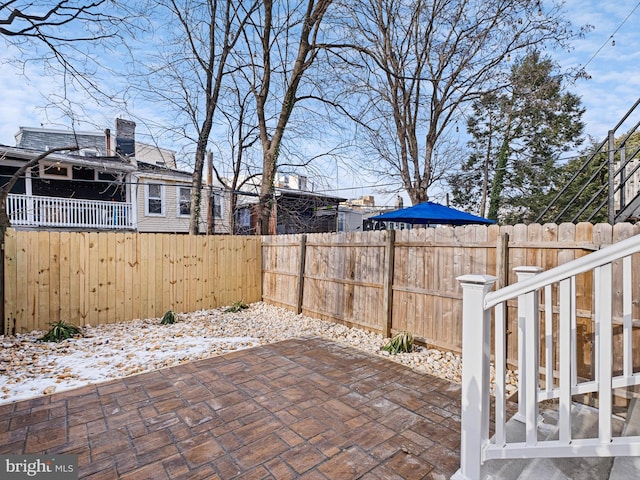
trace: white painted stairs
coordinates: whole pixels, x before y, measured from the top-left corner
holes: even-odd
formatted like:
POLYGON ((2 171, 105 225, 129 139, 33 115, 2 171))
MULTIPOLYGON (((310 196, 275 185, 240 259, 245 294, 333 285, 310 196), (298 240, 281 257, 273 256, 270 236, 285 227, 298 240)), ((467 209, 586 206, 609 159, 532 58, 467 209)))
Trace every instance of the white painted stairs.
MULTIPOLYGON (((589 458, 551 458, 518 460, 489 460, 482 466, 481 479, 486 480, 625 480, 640 479, 640 457, 594 457, 589 458)), ((597 436, 598 424, 598 409, 575 403, 572 412, 573 438, 588 438, 597 436)), ((616 416, 612 422, 614 436, 625 435, 640 435, 640 402, 633 398, 630 404, 626 420, 616 416)), ((558 418, 557 410, 550 408, 540 409, 540 414, 543 420, 538 427, 538 441, 554 440, 558 438, 557 422, 558 418)), ((524 424, 512 418, 507 424, 507 442, 525 442, 524 424)))

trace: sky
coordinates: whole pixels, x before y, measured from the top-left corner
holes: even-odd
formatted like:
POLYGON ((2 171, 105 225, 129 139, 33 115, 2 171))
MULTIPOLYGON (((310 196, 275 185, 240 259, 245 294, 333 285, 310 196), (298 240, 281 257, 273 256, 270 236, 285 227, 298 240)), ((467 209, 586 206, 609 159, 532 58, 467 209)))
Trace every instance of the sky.
MULTIPOLYGON (((575 40, 573 52, 561 54, 554 53, 563 68, 584 67, 591 78, 587 80, 579 80, 569 87, 569 91, 580 96, 586 111, 583 118, 586 125, 586 133, 599 140, 603 139, 640 97, 640 0, 616 0, 594 1, 567 0, 566 9, 574 26, 592 25, 593 29, 582 39, 575 40)), ((0 56, 4 61, 0 85, 3 95, 2 115, 0 115, 0 144, 15 145, 14 136, 20 126, 55 128, 71 128, 69 122, 58 123, 44 115, 45 96, 51 92, 53 82, 39 73, 35 65, 30 66, 25 78, 11 63, 11 58, 21 55, 13 49, 5 49, 0 56)), ((371 190, 363 179, 344 168, 338 166, 338 171, 329 175, 329 188, 336 187, 340 189, 325 192, 348 198, 355 198, 365 194, 375 194, 377 205, 391 205, 395 203, 396 193, 381 193, 371 190)), ((77 130, 101 131, 105 128, 114 128, 114 118, 121 114, 117 108, 94 107, 93 123, 102 126, 98 128, 89 124, 76 125, 77 130)), ((139 125, 137 132, 143 142, 144 129, 139 125)), ((405 194, 405 205, 410 204, 405 194)), ((640 117, 640 106, 637 113, 640 117)))
POLYGON ((583 104, 586 108, 584 118, 587 133, 599 139, 604 139, 609 129, 612 129, 640 97, 640 18, 640 2, 636 0, 623 0, 598 2, 573 0, 567 3, 567 9, 571 14, 571 21, 576 25, 590 24, 594 27, 583 39, 576 41, 574 51, 559 58, 564 68, 584 66, 591 79, 578 81, 570 90, 581 97, 583 104))

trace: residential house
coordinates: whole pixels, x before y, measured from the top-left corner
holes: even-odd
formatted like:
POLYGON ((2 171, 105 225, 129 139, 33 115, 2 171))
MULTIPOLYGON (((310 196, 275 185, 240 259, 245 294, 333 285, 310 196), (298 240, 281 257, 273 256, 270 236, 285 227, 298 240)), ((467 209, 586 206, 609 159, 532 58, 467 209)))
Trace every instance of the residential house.
MULTIPOLYGON (((320 233, 338 231, 338 206, 347 199, 315 192, 308 190, 314 186, 306 177, 295 175, 279 176, 275 184, 269 230, 270 234, 320 233)), ((235 233, 248 234, 256 233, 257 225, 257 201, 258 185, 254 184, 250 187, 246 187, 245 195, 241 195, 235 215, 235 233)))
MULTIPOLYGON (((130 189, 127 181, 136 167, 130 161, 119 156, 86 156, 63 154, 52 154, 35 166, 27 170, 24 177, 20 178, 13 187, 7 199, 7 209, 12 225, 18 228, 27 228, 126 229, 135 228, 130 189)), ((0 174, 6 182, 16 173, 21 166, 39 156, 41 151, 15 147, 0 146, 0 174)))
MULTIPOLYGON (((51 155, 26 172, 25 178, 20 180, 12 190, 8 203, 12 225, 21 228, 61 228, 109 230, 114 229, 126 229, 144 232, 169 232, 186 233, 189 229, 191 182, 191 173, 176 169, 175 152, 139 142, 135 140, 135 122, 117 118, 115 138, 108 129, 103 132, 74 132, 37 128, 21 127, 16 135, 17 147, 1 147, 0 174, 10 177, 22 165, 50 148, 77 145, 80 151, 51 155)), ((200 217, 201 231, 205 231, 210 198, 214 198, 214 191, 209 187, 204 190, 200 217)), ((213 212, 218 214, 216 232, 225 232, 222 207, 213 212)))
POLYGON ((363 213, 358 209, 350 208, 343 205, 338 206, 338 232, 363 231, 363 213))
MULTIPOLYGON (((191 196, 192 174, 188 172, 172 169, 155 164, 138 161, 136 171, 132 174, 133 184, 132 188, 136 206, 137 230, 141 232, 188 232, 191 212, 191 196)), ((199 232, 206 232, 207 220, 207 209, 211 204, 213 219, 213 233, 228 233, 227 225, 224 221, 224 205, 227 201, 220 190, 207 187, 203 189, 201 204, 199 232)))

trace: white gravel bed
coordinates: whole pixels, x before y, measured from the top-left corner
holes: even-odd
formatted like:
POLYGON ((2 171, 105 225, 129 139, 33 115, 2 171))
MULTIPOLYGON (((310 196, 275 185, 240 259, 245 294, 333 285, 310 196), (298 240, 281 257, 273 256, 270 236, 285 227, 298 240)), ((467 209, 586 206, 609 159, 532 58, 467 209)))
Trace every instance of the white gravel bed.
MULTIPOLYGON (((258 302, 237 313, 225 313, 224 308, 179 315, 179 321, 171 325, 160 325, 160 319, 136 320, 124 323, 83 327, 83 337, 70 339, 59 343, 35 341, 45 333, 39 331, 13 336, 0 336, 0 404, 49 394, 92 383, 96 383, 223 354, 232 351, 304 336, 317 336, 377 355, 381 355, 419 371, 459 383, 461 379, 461 356, 417 346, 412 353, 393 355, 381 350, 388 340, 377 334, 296 314, 288 310, 258 302)), ((515 390, 515 377, 510 373, 508 389, 515 390)))

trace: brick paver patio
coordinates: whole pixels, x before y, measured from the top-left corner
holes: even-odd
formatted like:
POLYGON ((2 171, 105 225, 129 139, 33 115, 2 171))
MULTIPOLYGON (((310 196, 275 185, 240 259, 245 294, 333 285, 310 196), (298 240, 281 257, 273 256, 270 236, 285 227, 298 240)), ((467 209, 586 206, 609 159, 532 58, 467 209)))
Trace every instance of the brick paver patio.
POLYGON ((80 478, 99 479, 323 479, 448 479, 459 467, 460 417, 460 386, 416 371, 390 361, 317 338, 306 338, 286 341, 57 394, 0 406, 0 454, 40 453, 78 454, 80 478))

